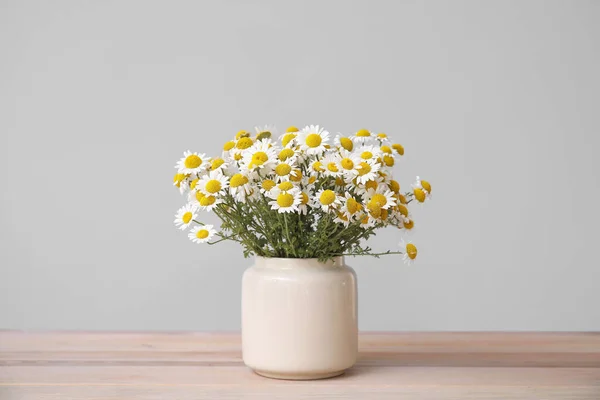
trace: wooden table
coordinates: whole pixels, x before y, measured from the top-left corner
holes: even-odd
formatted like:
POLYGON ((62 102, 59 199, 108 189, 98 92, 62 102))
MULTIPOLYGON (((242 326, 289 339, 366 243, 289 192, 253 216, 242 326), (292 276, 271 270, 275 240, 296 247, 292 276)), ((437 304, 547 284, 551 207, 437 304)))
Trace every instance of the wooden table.
POLYGON ((244 366, 241 359, 239 334, 228 333, 31 333, 7 331, 0 333, 0 400, 135 399, 165 400, 234 399, 428 399, 537 399, 542 400, 561 399, 600 400, 600 333, 378 333, 360 334, 360 359, 357 365, 343 376, 327 380, 298 382, 266 379, 256 375, 244 366))

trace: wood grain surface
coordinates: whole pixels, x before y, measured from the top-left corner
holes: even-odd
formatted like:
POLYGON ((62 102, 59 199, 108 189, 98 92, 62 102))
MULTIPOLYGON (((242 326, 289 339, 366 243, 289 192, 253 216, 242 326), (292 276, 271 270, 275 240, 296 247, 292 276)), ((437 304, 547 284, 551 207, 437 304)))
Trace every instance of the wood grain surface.
POLYGON ((266 379, 256 375, 242 364, 239 334, 227 333, 36 333, 0 331, 0 400, 93 399, 101 400, 144 399, 162 400, 239 399, 472 399, 600 400, 600 333, 368 333, 360 335, 360 355, 358 364, 341 377, 318 381, 298 382, 266 379))

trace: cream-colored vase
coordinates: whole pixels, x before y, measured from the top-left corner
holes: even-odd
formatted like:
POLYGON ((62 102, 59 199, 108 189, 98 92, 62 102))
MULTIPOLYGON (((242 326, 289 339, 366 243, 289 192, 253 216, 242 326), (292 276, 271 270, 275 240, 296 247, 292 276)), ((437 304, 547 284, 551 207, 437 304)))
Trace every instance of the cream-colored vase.
POLYGON ((257 257, 254 265, 245 271, 242 284, 242 343, 244 363, 258 374, 268 377, 283 379, 319 379, 340 375, 356 362, 358 342, 356 275, 352 268, 345 265, 343 256, 326 263, 313 259, 265 258, 257 257))

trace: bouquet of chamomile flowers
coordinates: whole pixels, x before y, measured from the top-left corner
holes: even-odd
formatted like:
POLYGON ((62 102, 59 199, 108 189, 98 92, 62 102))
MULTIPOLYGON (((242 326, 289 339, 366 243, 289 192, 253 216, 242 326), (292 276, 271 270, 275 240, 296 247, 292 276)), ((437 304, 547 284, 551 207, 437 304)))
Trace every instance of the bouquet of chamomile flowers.
POLYGON ((225 143, 220 157, 208 157, 204 154, 186 151, 177 164, 174 184, 189 202, 176 213, 175 225, 183 230, 191 228, 188 236, 193 242, 213 244, 226 240, 238 241, 243 247, 245 256, 293 258, 317 258, 322 261, 343 255, 366 255, 403 254, 405 262, 410 263, 418 256, 415 244, 401 242, 401 251, 374 252, 363 243, 380 228, 391 226, 410 231, 415 225, 408 206, 413 200, 422 203, 430 198, 431 186, 427 181, 417 178, 410 191, 401 192, 400 184, 392 178, 392 170, 398 158, 404 154, 404 147, 390 140, 386 134, 362 129, 351 135, 346 136, 339 134, 332 140, 330 133, 321 127, 310 125, 300 130, 292 125, 278 138, 275 128, 270 126, 256 128, 255 135, 243 130, 238 132, 234 139, 225 143), (203 223, 199 217, 200 211, 214 212, 222 222, 219 228, 203 223))

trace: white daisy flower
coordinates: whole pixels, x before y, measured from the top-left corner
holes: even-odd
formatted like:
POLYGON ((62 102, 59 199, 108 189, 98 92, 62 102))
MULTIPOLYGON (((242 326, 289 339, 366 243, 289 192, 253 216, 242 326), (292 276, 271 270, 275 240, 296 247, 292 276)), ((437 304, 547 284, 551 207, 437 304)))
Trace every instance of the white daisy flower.
POLYGON ((378 172, 382 166, 378 163, 371 162, 365 161, 361 161, 359 165, 357 166, 358 174, 356 178, 356 182, 360 184, 364 184, 371 180, 375 180, 378 176, 378 172))
MULTIPOLYGON (((297 130, 293 131, 289 131, 290 128, 288 128, 288 131, 280 136, 279 139, 281 143, 284 148, 295 148, 298 144, 298 132, 297 130)), ((296 129, 298 128, 293 128, 296 129)))
POLYGON ((351 222, 351 220, 345 214, 341 212, 337 212, 336 214, 336 218, 332 222, 344 224, 343 225, 346 227, 348 227, 351 222))
POLYGON ((210 241, 215 235, 217 233, 213 226, 214 225, 200 225, 202 226, 197 226, 193 228, 188 235, 189 239, 196 243, 205 243, 210 241))
POLYGON ((207 211, 211 211, 219 204, 223 202, 223 200, 212 195, 206 196, 202 191, 197 190, 189 192, 188 201, 201 210, 207 211))
POLYGON ((259 126, 255 127, 256 135, 256 140, 261 140, 275 138, 277 135, 277 130, 275 126, 276 125, 266 125, 264 126, 259 126))
POLYGON ((369 189, 367 190, 364 196, 364 201, 366 205, 373 204, 377 206, 382 209, 387 209, 396 206, 396 200, 393 192, 385 187, 385 185, 380 185, 377 190, 369 189))
POLYGON ((178 162, 175 167, 177 168, 179 173, 190 174, 199 172, 208 167, 210 158, 203 154, 188 151, 184 151, 184 156, 178 162))
POLYGON ((413 263, 417 256, 418 251, 417 250, 416 246, 410 241, 406 242, 403 238, 399 244, 400 246, 404 252, 403 259, 406 264, 410 265, 413 263))
POLYGON ((363 207, 361 203, 353 196, 349 192, 345 192, 344 198, 342 198, 342 205, 340 211, 350 220, 356 218, 359 214, 363 207))
POLYGON ((276 180, 269 179, 265 179, 260 182, 260 192, 268 196, 272 189, 278 185, 275 181, 276 180))
POLYGON ((377 134, 373 134, 374 138, 374 139, 378 141, 380 145, 388 145, 388 147, 391 143, 391 140, 386 133, 379 133, 377 134))
POLYGON ((295 194, 295 193, 300 191, 300 189, 290 181, 283 181, 277 185, 272 188, 271 190, 266 193, 267 196, 273 199, 277 199, 278 195, 282 193, 290 193, 295 194))
POLYGON ((298 209, 299 213, 303 215, 307 215, 308 211, 308 207, 310 206, 310 190, 304 190, 300 192, 301 197, 301 201, 298 207, 298 209))
POLYGON ((354 147, 354 143, 351 138, 347 137, 344 136, 338 133, 334 139, 334 143, 338 148, 343 149, 347 151, 352 151, 354 147))
POLYGON ((376 146, 370 145, 363 145, 356 148, 354 152, 358 157, 364 161, 371 162, 375 162, 381 157, 382 153, 381 148, 376 146))
POLYGON ((253 190, 253 182, 255 179, 255 174, 251 173, 249 174, 237 173, 232 175, 229 181, 229 190, 230 194, 236 198, 239 202, 245 202, 245 201, 249 194, 251 194, 253 190))
POLYGON ((298 158, 299 160, 300 155, 295 149, 290 147, 287 147, 280 150, 277 156, 280 162, 286 162, 292 164, 297 164, 298 158))
POLYGON ((317 176, 321 174, 325 171, 325 168, 321 159, 315 159, 310 162, 309 166, 308 171, 311 176, 317 176))
POLYGON ((340 155, 336 152, 335 153, 331 152, 332 153, 326 153, 321 162, 324 169, 323 173, 325 176, 336 177, 342 176, 343 172, 342 173, 341 168, 339 165, 341 159, 340 155))
POLYGON ((204 176, 198 181, 197 186, 197 190, 202 192, 207 196, 216 196, 225 194, 229 184, 228 179, 220 170, 215 170, 204 176))
POLYGON ((279 162, 275 165, 274 170, 274 179, 278 182, 296 179, 301 179, 301 172, 294 163, 290 162, 279 162))
POLYGON ((188 228, 193 221, 197 216, 197 209, 195 205, 189 203, 184 206, 177 211, 174 222, 179 229, 184 230, 188 228))
POLYGON ((353 179, 354 177, 358 175, 358 171, 357 166, 363 161, 354 153, 352 153, 342 148, 339 152, 340 157, 338 163, 339 169, 345 177, 349 180, 353 179))
POLYGON ((242 168, 251 171, 261 169, 265 169, 268 171, 277 163, 277 155, 274 146, 270 139, 266 139, 257 141, 249 148, 242 153, 242 168))
POLYGON ((307 126, 299 132, 297 137, 297 141, 300 146, 301 150, 305 152, 309 155, 314 155, 323 153, 326 150, 325 146, 329 138, 329 132, 318 126, 311 125, 307 126))
MULTIPOLYGON (((272 210, 276 210, 280 213, 284 213, 297 212, 302 199, 300 191, 296 188, 295 190, 282 191, 280 190, 277 194, 273 193, 273 200, 269 202, 272 210)), ((283 183, 289 183, 288 181, 283 183)))
POLYGON ((379 173, 372 179, 360 184, 356 182, 355 190, 356 194, 357 194, 364 198, 369 190, 378 190, 379 187, 385 183, 383 178, 379 173))
POLYGON ((323 211, 328 212, 336 210, 341 204, 341 201, 335 192, 331 190, 327 189, 320 189, 315 195, 314 207, 321 207, 323 211))
POLYGON ((377 223, 377 219, 373 218, 370 214, 366 213, 362 213, 359 218, 361 222, 360 226, 363 228, 367 229, 373 227, 377 223))
POLYGON ((360 144, 369 143, 373 141, 376 136, 366 129, 360 129, 360 130, 355 133, 355 134, 352 138, 354 142, 360 144))

